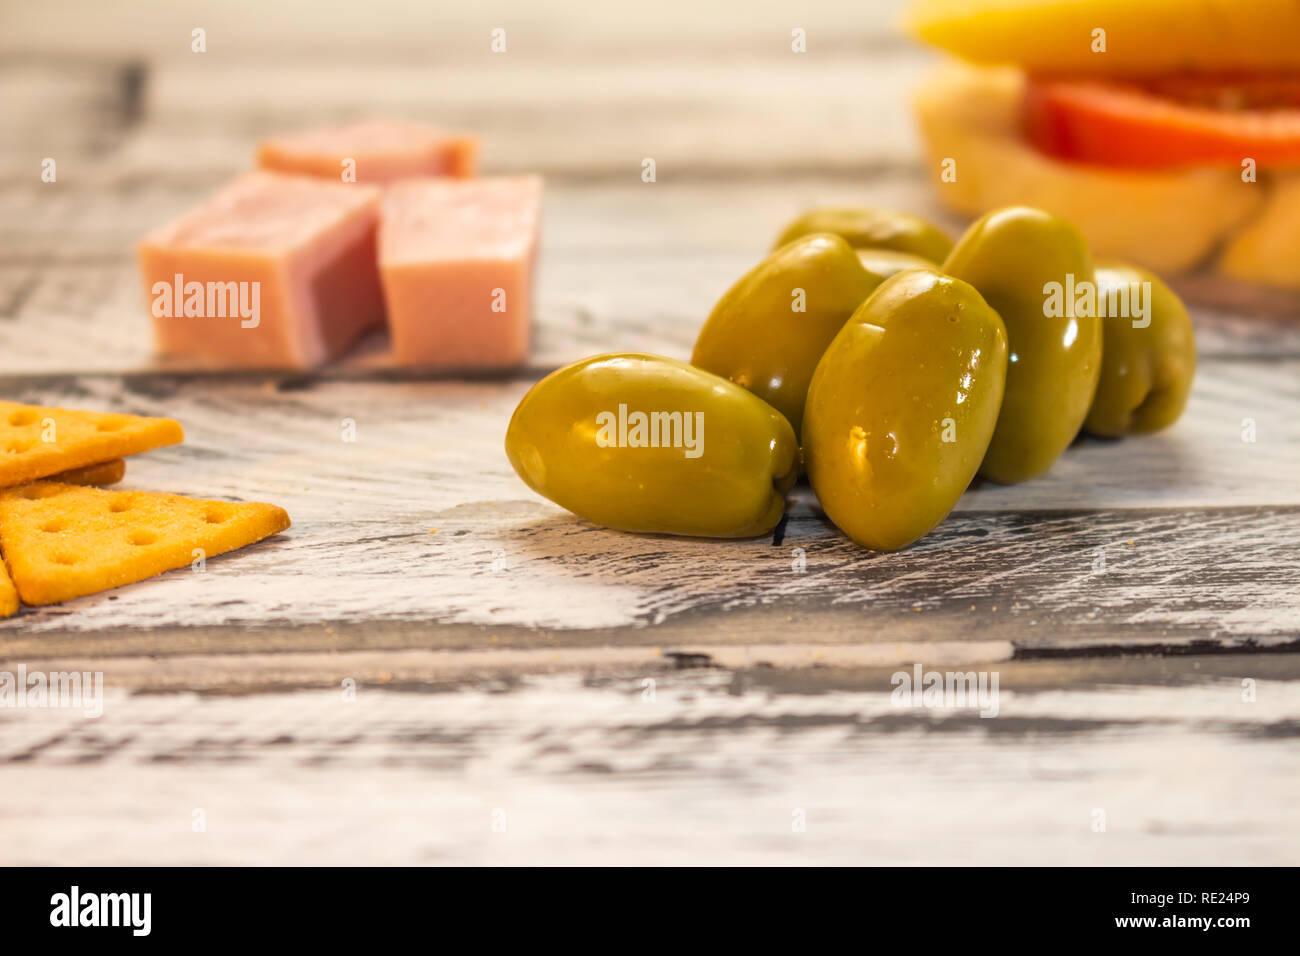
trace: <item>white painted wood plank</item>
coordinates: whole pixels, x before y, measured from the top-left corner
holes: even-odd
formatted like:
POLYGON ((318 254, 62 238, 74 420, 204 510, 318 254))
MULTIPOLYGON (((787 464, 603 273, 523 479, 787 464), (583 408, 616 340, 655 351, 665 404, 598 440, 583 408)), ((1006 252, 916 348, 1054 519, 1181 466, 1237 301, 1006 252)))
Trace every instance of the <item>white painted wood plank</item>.
POLYGON ((725 673, 661 680, 648 701, 640 678, 593 682, 570 676, 530 680, 519 688, 411 695, 361 688, 355 703, 345 703, 337 690, 244 698, 110 695, 96 721, 71 711, 0 711, 6 795, 0 814, 0 860, 6 864, 467 863, 784 863, 1182 865, 1293 865, 1300 861, 1300 827, 1293 809, 1300 795, 1294 728, 1300 717, 1300 682, 1260 680, 1256 704, 1242 703, 1240 681, 1228 676, 1189 686, 1001 693, 998 717, 982 720, 969 711, 898 710, 885 690, 794 695, 747 688, 725 673), (1105 832, 1092 829, 1098 809, 1105 814, 1105 832), (196 809, 203 814, 204 830, 193 830, 196 809))
MULTIPOLYGON (((538 342, 530 374, 611 347, 684 356, 715 297, 760 256, 782 220, 818 202, 864 202, 933 212, 933 200, 911 164, 909 121, 901 91, 922 61, 885 41, 878 15, 850 18, 840 6, 813 14, 837 25, 837 39, 806 59, 766 46, 787 8, 704 14, 677 44, 668 16, 638 13, 621 40, 599 12, 582 26, 510 6, 526 25, 520 54, 496 60, 466 52, 481 12, 451 14, 444 57, 376 57, 375 36, 360 30, 353 44, 348 13, 304 28, 302 56, 270 59, 276 31, 225 30, 221 56, 176 55, 174 14, 155 18, 112 58, 84 59, 97 9, 63 3, 37 9, 5 7, 6 37, 35 53, 0 71, 5 91, 33 91, 5 121, 12 157, 56 149, 64 159, 59 184, 37 184, 26 171, 0 190, 0 376, 61 376, 81 372, 157 372, 130 246, 148 228, 180 212, 245 164, 258 135, 288 123, 378 107, 438 108, 481 121, 501 167, 553 168, 539 299, 538 342), (662 175, 653 186, 636 180, 643 140, 655 139, 662 175), (60 105, 80 120, 47 135, 44 116, 60 105), (793 169, 840 170, 838 177, 773 175, 793 169), (759 170, 759 180, 708 178, 735 169, 759 170), (352 68, 339 69, 325 50, 350 51, 352 68), (870 165, 875 172, 858 180, 843 173, 870 165)), ((296 549, 305 541, 324 575, 301 591, 272 597, 283 585, 241 556, 241 584, 256 595, 242 611, 206 591, 189 626, 233 618, 297 624, 329 612, 369 620, 556 627, 663 620, 701 608, 763 605, 758 561, 738 573, 735 591, 696 581, 677 594, 652 572, 624 592, 595 586, 610 571, 609 550, 636 568, 660 557, 660 544, 586 528, 522 493, 498 451, 505 420, 526 383, 471 386, 345 381, 285 395, 269 380, 155 378, 125 391, 110 380, 9 380, 4 389, 33 399, 179 415, 205 440, 134 463, 130 479, 177 491, 279 499, 299 518, 297 535, 254 552, 289 560, 291 585, 311 581, 296 549), (585 619, 545 576, 529 580, 499 609, 491 604, 464 549, 422 551, 367 533, 446 514, 489 554, 506 538, 543 563, 583 557, 570 571, 599 595, 585 619), (389 594, 354 572, 355 556, 373 553, 380 568, 406 560, 459 563, 460 572, 431 571, 420 595, 389 594), (341 451, 332 441, 342 405, 353 407, 378 444, 341 451), (362 549, 339 549, 336 533, 363 540, 362 549), (442 457, 423 459, 434 428, 442 457)), ((1201 313, 1202 355, 1271 360, 1204 363, 1191 411, 1178 430, 1137 443, 1082 442, 1046 479, 1021 488, 976 487, 934 544, 940 552, 980 534, 1015 540, 1020 531, 1005 515, 1022 510, 1202 506, 1216 512, 1190 516, 1189 549, 1199 556, 1206 536, 1228 529, 1230 555, 1250 554, 1270 568, 1261 584, 1225 604, 1211 593, 1245 572, 1197 580, 1185 597, 1173 563, 1142 565, 1169 588, 1129 582, 1103 609, 1104 627, 1173 624, 1183 637, 1217 627, 1232 635, 1279 632, 1293 606, 1270 596, 1292 580, 1270 563, 1290 530, 1291 511, 1230 512, 1224 506, 1291 506, 1297 489, 1297 325, 1266 324, 1201 313), (1259 441, 1240 441, 1245 418, 1255 420, 1259 441), (1277 523, 1258 543, 1249 539, 1268 520, 1277 523), (1177 616, 1162 620, 1170 590, 1177 616)), ((132 620, 122 593, 93 603, 97 611, 54 609, 15 624, 38 633, 88 631, 132 620)), ((779 600, 879 600, 850 560, 852 573, 825 586, 776 588, 779 600)), ((1115 513, 1093 523, 1106 533, 1162 538, 1167 515, 1115 513)), ((893 613, 932 595, 940 559, 930 556, 886 604, 893 613)), ((812 512, 806 495, 791 524, 791 542, 843 544, 812 512)), ((670 553, 667 571, 739 553, 696 541, 670 553)), ((1079 625, 1077 599, 1030 576, 1032 595, 1079 625)), ((1029 565, 1072 559, 1082 519, 1062 518, 1064 548, 1026 558, 1029 565)), ((148 599, 143 621, 178 622, 166 599, 148 599)), ((970 585, 992 607, 1005 585, 970 585)), ((211 7, 214 24, 230 26, 228 11, 211 7)), ((330 375, 370 376, 344 365, 330 375)))
POLYGON ((1012 659, 1017 649, 1010 641, 937 641, 913 643, 825 644, 799 642, 737 645, 708 643, 704 634, 690 642, 661 646, 624 640, 617 644, 516 647, 486 641, 480 649, 435 650, 419 649, 354 650, 326 653, 289 651, 268 647, 265 652, 221 653, 183 653, 175 646, 148 657, 119 654, 120 642, 81 643, 75 652, 92 656, 67 656, 59 641, 39 640, 25 648, 11 641, 1 646, 0 670, 21 661, 30 673, 103 673, 111 689, 147 693, 186 691, 236 693, 340 687, 343 679, 383 689, 454 687, 474 683, 510 683, 522 677, 574 673, 611 678, 633 674, 662 675, 680 668, 780 668, 786 672, 815 668, 856 669, 908 665, 922 659, 929 666, 999 665, 1012 659))
MULTIPOLYGON (((112 593, 24 614, 0 626, 0 634, 31 634, 130 628, 358 621, 425 622, 479 627, 610 628, 672 620, 695 612, 750 608, 834 609, 847 639, 900 640, 899 627, 939 640, 946 628, 971 639, 997 627, 1068 640, 1142 627, 1179 638, 1293 633, 1300 616, 1300 565, 1295 560, 1300 511, 1300 361, 1205 363, 1187 417, 1167 434, 1121 442, 1087 441, 1071 449, 1047 478, 1018 487, 978 486, 939 530, 901 555, 876 555, 855 547, 820 518, 806 489, 797 493, 784 543, 703 541, 618 534, 586 524, 530 493, 508 467, 501 444, 509 414, 529 383, 328 382, 282 392, 270 381, 145 378, 127 383, 100 377, 38 382, 6 393, 27 401, 177 416, 187 428, 187 443, 141 456, 128 465, 126 486, 208 496, 268 500, 286 507, 296 523, 286 535, 236 555, 212 560, 205 573, 178 572, 112 593), (1257 417, 1257 442, 1241 442, 1240 419, 1257 417), (807 574, 792 572, 793 548, 806 551, 807 574), (356 443, 342 442, 341 422, 356 422, 356 443), (1100 548, 1107 554, 1105 574, 1093 573, 1100 548)), ((775 617, 750 634, 782 629, 775 617)))
POLYGON ((523 170, 570 175, 625 176, 629 182, 639 181, 644 157, 655 159, 658 181, 704 172, 762 169, 859 171, 916 164, 920 157, 905 91, 916 86, 928 60, 911 50, 870 58, 852 54, 810 59, 798 57, 779 47, 764 55, 731 54, 702 64, 661 55, 642 60, 566 59, 561 69, 504 58, 467 80, 460 65, 368 64, 346 72, 327 64, 283 63, 250 70, 246 65, 187 62, 152 73, 144 121, 116 154, 105 158, 105 173, 141 175, 229 175, 250 164, 257 139, 276 132, 385 112, 473 130, 483 137, 484 171, 523 170), (220 103, 239 104, 240 111, 217 117, 195 115, 193 103, 214 101, 214 90, 221 90, 220 103), (257 115, 247 116, 245 103, 258 103, 257 115))
MULTIPOLYGON (((477 9, 460 24, 456 12, 419 11, 417 29, 403 33, 386 22, 382 44, 339 32, 328 37, 332 49, 311 50, 310 28, 280 40, 246 11, 221 10, 218 19, 238 21, 213 30, 207 54, 189 53, 191 18, 157 33, 156 14, 137 37, 115 44, 93 29, 94 10, 82 22, 61 24, 60 43, 51 41, 35 17, 12 24, 13 34, 33 33, 15 67, 0 71, 0 86, 26 105, 11 118, 11 137, 0 146, 0 173, 37 172, 34 157, 56 155, 72 177, 229 175, 250 163, 257 138, 299 127, 379 114, 397 114, 472 130, 484 136, 484 168, 639 175, 642 158, 655 157, 665 178, 707 169, 861 169, 916 160, 918 153, 904 90, 912 88, 929 57, 897 37, 885 12, 845 20, 835 8, 795 11, 774 2, 766 10, 660 10, 627 18, 601 6, 580 17, 569 11, 546 11, 540 30, 508 27, 507 53, 491 53, 489 31, 496 26, 477 9), (78 89, 76 115, 96 113, 130 136, 101 137, 90 149, 68 154, 68 136, 41 121, 43 106, 69 98, 67 74, 95 77, 94 100, 78 89), (791 52, 791 29, 809 30, 808 53, 791 52), (115 97, 118 108, 104 109, 103 101, 115 97)), ((528 5, 514 4, 505 21, 540 19, 528 5)), ((330 19, 314 7, 307 20, 330 19)))
POLYGON ((12 0, 0 10, 0 51, 57 57, 102 55, 105 50, 156 62, 192 61, 191 29, 202 25, 210 34, 209 58, 255 65, 272 59, 383 61, 449 61, 480 66, 490 60, 490 30, 498 25, 508 30, 508 58, 546 60, 579 56, 597 59, 619 59, 639 55, 706 54, 773 47, 788 53, 792 27, 805 28, 810 56, 827 50, 869 52, 902 44, 896 17, 907 0, 820 0, 815 4, 795 6, 783 0, 714 0, 706 5, 683 0, 664 0, 652 5, 612 5, 594 0, 571 0, 554 6, 519 0, 478 0, 471 4, 429 3, 425 0, 372 0, 364 6, 322 4, 309 0, 283 0, 252 13, 246 6, 217 0, 191 0, 162 4, 152 0, 117 0, 109 7, 95 0, 12 0))

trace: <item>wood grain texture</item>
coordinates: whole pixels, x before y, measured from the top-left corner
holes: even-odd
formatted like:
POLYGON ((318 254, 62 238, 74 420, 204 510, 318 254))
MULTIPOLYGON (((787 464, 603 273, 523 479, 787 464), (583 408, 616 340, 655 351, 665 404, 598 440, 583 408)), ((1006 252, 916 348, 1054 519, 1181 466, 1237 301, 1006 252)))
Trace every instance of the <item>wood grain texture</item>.
POLYGON ((200 25, 221 41, 210 46, 225 59, 257 64, 271 56, 314 60, 330 54, 341 59, 340 67, 388 60, 484 63, 491 28, 500 25, 521 39, 509 54, 551 66, 575 55, 614 60, 636 57, 662 61, 680 52, 706 57, 727 50, 763 50, 773 43, 788 52, 792 27, 801 26, 808 32, 810 50, 859 52, 902 47, 897 18, 907 0, 871 0, 869 10, 858 0, 823 0, 797 9, 782 0, 719 0, 703 5, 670 0, 659 5, 615 9, 597 0, 574 0, 553 8, 514 0, 482 0, 470 5, 432 7, 424 0, 374 0, 364 8, 318 4, 312 0, 284 0, 251 16, 247 4, 213 0, 196 0, 160 5, 151 0, 121 0, 110 10, 91 0, 12 0, 0 15, 0 51, 55 56, 105 57, 107 51, 162 62, 191 60, 190 30, 200 25))
MULTIPOLYGON (((100 140, 93 156, 64 151, 70 178, 231 174, 248 163, 256 136, 388 111, 483 133, 485 167, 590 175, 639 170, 642 157, 655 157, 668 179, 677 171, 773 168, 854 170, 911 160, 917 152, 900 87, 910 86, 926 57, 900 40, 891 21, 897 2, 863 17, 842 1, 799 9, 774 0, 632 10, 585 2, 538 10, 519 3, 475 4, 464 10, 393 1, 348 13, 293 2, 251 18, 246 8, 216 3, 180 4, 167 11, 146 0, 131 0, 111 16, 83 3, 37 4, 19 0, 0 11, 0 47, 14 50, 11 84, 25 83, 27 103, 116 98, 118 127, 100 140), (207 53, 192 53, 190 35, 197 26, 210 32, 207 53), (791 33, 797 27, 807 32, 807 54, 791 52, 791 33), (491 52, 491 30, 506 30, 507 52, 491 52)), ((0 149, 0 171, 15 173, 70 144, 30 109, 14 114, 12 146, 0 149)))
POLYGON ((9 0, 0 11, 0 398, 180 418, 188 442, 132 459, 124 486, 284 505, 295 520, 290 532, 207 565, 0 622, 0 669, 103 671, 104 711, 0 709, 0 863, 859 863, 1298 864, 1300 770, 1300 325, 1196 308, 1201 364, 1187 415, 1173 430, 1139 440, 1079 440, 1044 478, 1013 489, 978 483, 938 531, 899 555, 864 553, 835 532, 800 486, 779 541, 722 542, 621 535, 590 526, 528 492, 507 466, 501 443, 513 405, 544 372, 595 351, 644 350, 685 358, 713 301, 763 254, 782 222, 812 204, 861 203, 919 211, 942 220, 921 165, 905 97, 928 58, 900 41, 893 22, 902 0, 549 5, 507 0, 434 7, 411 0, 249 6, 217 0, 9 0), (373 368, 367 347, 317 375, 195 371, 154 357, 132 244, 245 168, 261 135, 376 113, 412 116, 482 132, 486 170, 543 170, 548 179, 533 358, 518 374, 456 378, 373 368), (891 675, 914 662, 999 674, 999 716, 891 706, 891 675), (506 28, 509 53, 489 53, 489 30, 506 28), (807 29, 808 54, 790 53, 792 28, 807 29), (40 182, 41 158, 58 159, 58 182, 40 182), (208 53, 189 51, 194 27, 208 30, 208 53), (644 157, 657 160, 657 183, 639 181, 644 157), (358 683, 355 704, 340 696, 343 679, 358 683))
MULTIPOLYGON (((241 557, 239 577, 202 593, 174 576, 98 601, 22 617, 10 627, 31 634, 98 632, 127 623, 196 628, 258 621, 284 629, 331 619, 473 627, 614 628, 777 601, 841 604, 862 585, 858 569, 821 590, 816 573, 771 587, 762 576, 779 548, 633 539, 586 527, 522 492, 498 450, 507 414, 529 381, 555 365, 610 347, 685 355, 708 305, 763 251, 777 225, 799 209, 821 202, 862 202, 934 210, 908 142, 903 89, 923 59, 896 42, 880 17, 848 21, 842 8, 815 11, 810 22, 836 23, 835 40, 805 59, 788 53, 787 7, 709 12, 676 43, 670 20, 577 23, 505 6, 524 37, 509 56, 494 59, 475 46, 487 14, 456 15, 441 24, 440 58, 406 55, 341 13, 301 26, 302 55, 268 62, 242 16, 209 4, 155 16, 129 38, 75 4, 6 7, 7 35, 27 50, 0 69, 0 82, 34 106, 8 114, 7 160, 59 151, 63 171, 57 184, 15 172, 0 190, 0 367, 6 393, 29 400, 175 414, 191 426, 188 446, 142 461, 139 486, 231 497, 266 497, 285 503, 299 519, 294 534, 241 557), (502 165, 543 165, 555 173, 547 217, 535 362, 517 381, 430 383, 369 368, 364 354, 317 377, 188 375, 153 358, 130 245, 145 230, 177 214, 243 164, 258 136, 300 114, 304 121, 360 109, 426 107, 436 100, 454 119, 488 116, 488 141, 506 144, 502 165), (89 55, 67 19, 75 13, 116 38, 113 56, 89 55), (214 55, 187 54, 183 40, 194 14, 216 23, 214 55), (568 575, 511 574, 484 589, 482 555, 568 575), (744 554, 734 582, 699 584, 696 573, 744 554), (639 183, 639 158, 650 144, 667 161, 656 184, 639 183), (845 108, 842 92, 854 71, 871 124, 845 108), (56 105, 91 121, 55 129, 43 116, 56 105), (342 418, 358 420, 363 438, 353 446, 334 441, 342 418), (461 541, 448 544, 421 524, 456 526, 461 541), (410 581, 409 587, 373 587, 373 576, 410 581), (321 65, 346 50, 347 70, 321 65), (450 73, 475 75, 476 83, 446 83, 450 73), (744 168, 746 177, 720 180, 717 172, 744 168), (846 155, 872 176, 850 176, 846 155), (545 85, 524 81, 549 64, 545 85)), ((1157 582, 1131 581, 1117 603, 1139 611, 1103 614, 1105 627, 1174 623, 1180 634, 1284 634, 1293 604, 1270 596, 1292 586, 1285 565, 1265 577, 1263 595, 1201 570, 1217 538, 1235 575, 1242 555, 1274 561, 1289 539, 1297 482, 1299 326, 1199 313, 1203 366, 1190 411, 1177 430, 1137 442, 1080 442, 1047 478, 1020 488, 974 487, 950 523, 918 550, 874 566, 904 567, 921 556, 913 589, 887 578, 895 612, 943 582, 941 553, 979 536, 1007 543, 1010 572, 982 570, 989 607, 1020 587, 1074 624, 1084 615, 1058 583, 1033 577, 1036 566, 1098 553, 1108 535, 1166 538, 1168 522, 1183 519, 1198 565, 1180 572, 1192 595, 1164 622, 1159 581, 1179 581, 1178 555, 1143 567, 1157 582), (1014 521, 1063 529, 1055 539, 1025 544, 1014 521), (1241 440, 1246 421, 1257 430, 1255 443, 1241 440)), ((832 554, 844 545, 802 495, 782 546, 832 554)))
POLYGON ((12 397, 28 402, 176 417, 187 427, 187 442, 133 460, 124 487, 279 503, 295 520, 289 534, 210 563, 202 574, 182 571, 104 595, 24 614, 0 626, 2 634, 194 626, 393 621, 560 630, 650 624, 690 612, 759 606, 837 608, 853 622, 868 608, 875 621, 927 611, 956 615, 942 625, 969 634, 1011 625, 1018 635, 1088 632, 1088 621, 1193 636, 1276 634, 1294 630, 1300 611, 1295 547, 1300 519, 1300 362, 1205 362, 1189 415, 1169 433, 1119 442, 1087 440, 1073 447, 1046 479, 1013 488, 981 483, 938 530, 900 555, 872 555, 844 539, 820 515, 806 490, 797 494, 783 541, 720 542, 618 534, 580 521, 527 491, 507 465, 501 444, 509 414, 530 383, 283 381, 273 378, 85 377, 22 385, 12 397), (1258 416, 1255 443, 1242 442, 1241 418, 1258 416), (791 571, 795 547, 805 550, 806 573, 791 571), (356 441, 345 441, 344 420, 354 421, 356 441))
POLYGON ((480 864, 604 863, 963 864, 1196 864, 1293 865, 1300 860, 1300 827, 1292 810, 1300 794, 1295 738, 1300 721, 1300 680, 1259 680, 1255 703, 1243 702, 1241 681, 1270 662, 1227 657, 1202 673, 1186 663, 1172 676, 1068 675, 1057 665, 1005 666, 997 716, 985 719, 970 709, 899 708, 890 701, 889 673, 877 672, 813 692, 770 685, 767 671, 643 672, 627 679, 561 676, 419 694, 361 686, 350 704, 339 689, 247 697, 109 694, 97 720, 75 711, 0 711, 0 758, 8 785, 0 817, 0 863, 201 863, 480 864))

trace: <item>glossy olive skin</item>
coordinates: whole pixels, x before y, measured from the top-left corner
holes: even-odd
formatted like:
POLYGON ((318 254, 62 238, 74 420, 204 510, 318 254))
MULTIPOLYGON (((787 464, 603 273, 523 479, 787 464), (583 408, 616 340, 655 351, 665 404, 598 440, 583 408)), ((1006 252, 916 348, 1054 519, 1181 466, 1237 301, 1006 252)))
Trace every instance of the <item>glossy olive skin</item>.
POLYGON ((530 488, 588 521, 626 531, 731 538, 758 536, 770 532, 783 515, 786 494, 797 477, 799 454, 793 430, 784 417, 753 394, 719 377, 673 359, 637 353, 596 355, 555 371, 536 384, 522 399, 508 426, 504 448, 513 467, 530 488), (635 413, 679 413, 693 423, 689 434, 682 425, 661 427, 659 447, 646 447, 649 432, 636 426, 635 413), (627 428, 611 422, 623 418, 627 428))
POLYGON ((1012 207, 991 212, 978 220, 965 233, 944 264, 943 272, 972 284, 1005 323, 1010 349, 1006 388, 1001 415, 980 474, 994 481, 1009 484, 1043 475, 1076 436, 1092 402, 1101 366, 1102 329, 1094 309, 1075 307, 1076 299, 1063 295, 1067 281, 1093 283, 1095 270, 1084 237, 1068 222, 1035 208, 1012 207), (1060 284, 1059 314, 1048 315, 1049 283, 1060 284))
POLYGON ((1190 316, 1179 297, 1155 275, 1142 268, 1116 263, 1097 263, 1098 302, 1112 290, 1131 290, 1149 282, 1150 297, 1144 296, 1145 315, 1139 319, 1131 306, 1128 315, 1109 314, 1118 310, 1108 308, 1103 318, 1103 350, 1099 383, 1084 425, 1086 430, 1099 436, 1116 436, 1160 430, 1174 423, 1181 416, 1190 394, 1196 366, 1196 345, 1190 316))
POLYGON ((921 217, 911 214, 867 207, 822 207, 809 210, 788 223, 773 246, 778 248, 801 236, 813 233, 832 233, 840 236, 855 248, 887 249, 916 255, 934 264, 942 262, 953 247, 951 239, 938 227, 921 217))
POLYGON ((824 511, 855 542, 877 550, 899 550, 924 535, 948 514, 976 474, 996 426, 1006 378, 1008 347, 1003 322, 972 286, 930 270, 908 270, 885 281, 844 326, 819 363, 810 388, 803 426, 805 468, 824 511))
POLYGON ((859 261, 868 272, 877 276, 882 280, 905 270, 915 268, 934 268, 936 263, 917 255, 885 249, 856 248, 859 261))
POLYGON ((799 238, 773 252, 734 284, 718 301, 698 335, 691 359, 692 364, 722 376, 756 394, 784 414, 798 433, 802 419, 806 392, 818 360, 846 320, 883 279, 864 270, 854 250, 840 237, 829 234, 815 234, 799 238))

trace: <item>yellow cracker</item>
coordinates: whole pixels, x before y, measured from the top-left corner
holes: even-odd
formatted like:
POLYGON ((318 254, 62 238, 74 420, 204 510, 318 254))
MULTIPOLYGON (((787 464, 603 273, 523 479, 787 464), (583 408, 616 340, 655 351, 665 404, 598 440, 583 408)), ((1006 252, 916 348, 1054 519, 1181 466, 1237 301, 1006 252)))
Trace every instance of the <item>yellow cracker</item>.
POLYGON ((72 469, 183 441, 183 431, 179 423, 170 419, 63 409, 0 401, 0 487, 10 487, 72 469))
POLYGON ((235 503, 150 492, 105 490, 50 482, 37 482, 0 493, 0 544, 19 595, 25 604, 40 605, 54 603, 128 584, 192 563, 197 548, 207 557, 237 549, 284 530, 291 523, 283 508, 263 503, 235 503))
POLYGON ((120 458, 68 470, 51 476, 49 480, 68 484, 98 486, 114 484, 122 480, 125 472, 125 461, 120 458))
POLYGON ((0 559, 0 617, 12 616, 19 609, 19 598, 3 561, 0 559))

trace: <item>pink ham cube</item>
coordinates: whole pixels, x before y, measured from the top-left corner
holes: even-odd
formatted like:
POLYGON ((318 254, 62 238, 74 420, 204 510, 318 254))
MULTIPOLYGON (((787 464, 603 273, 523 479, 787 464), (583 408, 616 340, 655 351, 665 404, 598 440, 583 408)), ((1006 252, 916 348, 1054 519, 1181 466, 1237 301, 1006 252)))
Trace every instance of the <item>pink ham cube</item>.
POLYGON ((259 171, 245 174, 182 218, 151 233, 138 245, 138 257, 154 323, 156 343, 162 354, 191 358, 209 365, 304 368, 340 355, 367 330, 383 323, 383 303, 376 254, 380 193, 377 187, 337 183, 259 171))
POLYGON ((426 176, 472 177, 476 171, 478 140, 472 135, 447 131, 433 126, 397 120, 372 120, 333 127, 308 130, 267 139, 259 146, 258 161, 262 168, 344 182, 383 184, 403 178, 426 176))
POLYGON ((379 244, 380 267, 395 364, 446 367, 509 367, 524 362, 528 354, 533 276, 539 232, 542 182, 538 176, 462 180, 428 179, 403 181, 387 188, 383 200, 379 244))

